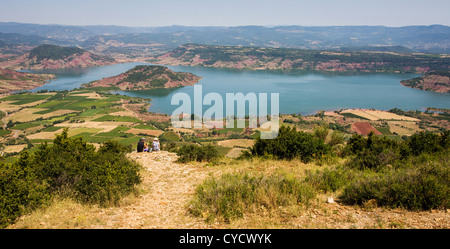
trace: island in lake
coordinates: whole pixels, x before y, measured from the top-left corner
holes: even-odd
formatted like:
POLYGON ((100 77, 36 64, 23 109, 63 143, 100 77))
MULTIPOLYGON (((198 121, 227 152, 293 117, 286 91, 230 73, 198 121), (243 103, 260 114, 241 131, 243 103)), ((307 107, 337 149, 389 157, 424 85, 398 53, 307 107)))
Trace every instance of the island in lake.
POLYGON ((181 72, 175 72, 164 66, 144 65, 139 65, 119 75, 105 78, 85 84, 85 86, 92 87, 116 87, 122 90, 144 90, 158 88, 168 88, 186 86, 191 86, 198 82, 202 78, 191 73, 181 72))

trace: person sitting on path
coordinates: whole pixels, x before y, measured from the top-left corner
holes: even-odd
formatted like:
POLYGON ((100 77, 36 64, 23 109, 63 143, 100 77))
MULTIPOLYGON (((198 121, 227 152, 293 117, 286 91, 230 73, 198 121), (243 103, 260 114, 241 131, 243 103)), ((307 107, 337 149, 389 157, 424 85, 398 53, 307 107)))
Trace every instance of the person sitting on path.
POLYGON ((158 138, 154 138, 152 145, 152 151, 160 151, 160 144, 158 140, 158 138))
POLYGON ((149 152, 148 144, 147 146, 145 143, 145 139, 143 136, 138 143, 137 146, 137 152, 149 152))

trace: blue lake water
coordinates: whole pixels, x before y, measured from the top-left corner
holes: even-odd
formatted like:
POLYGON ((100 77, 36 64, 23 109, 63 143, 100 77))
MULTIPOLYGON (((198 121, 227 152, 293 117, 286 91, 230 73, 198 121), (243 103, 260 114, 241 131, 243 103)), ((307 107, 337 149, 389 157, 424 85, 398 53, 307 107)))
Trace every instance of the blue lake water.
MULTIPOLYGON (((319 110, 338 110, 342 108, 371 108, 385 110, 396 108, 407 110, 422 110, 427 107, 450 108, 450 94, 425 91, 405 87, 400 84, 401 80, 420 76, 413 74, 338 74, 292 71, 286 72, 266 70, 259 71, 201 67, 177 66, 167 66, 174 71, 190 72, 203 78, 198 82, 202 87, 203 96, 210 92, 215 92, 220 94, 225 101, 226 93, 265 93, 270 97, 270 93, 279 93, 279 105, 280 113, 292 113, 311 114, 319 110)), ((27 70, 33 72, 43 72, 56 74, 57 78, 45 85, 33 90, 71 90, 91 81, 107 77, 114 76, 143 63, 126 63, 93 68, 62 70, 27 70)), ((171 89, 156 89, 143 91, 121 92, 121 94, 152 99, 150 111, 171 114, 177 107, 170 104, 173 95, 180 92, 186 93, 193 97, 193 86, 188 86, 171 89)), ((204 106, 203 111, 210 107, 204 106)))

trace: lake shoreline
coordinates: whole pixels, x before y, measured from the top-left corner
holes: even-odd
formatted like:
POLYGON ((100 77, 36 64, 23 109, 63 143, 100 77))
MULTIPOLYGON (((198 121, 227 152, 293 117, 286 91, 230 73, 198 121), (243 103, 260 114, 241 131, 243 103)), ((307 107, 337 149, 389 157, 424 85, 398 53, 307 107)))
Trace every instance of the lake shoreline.
MULTIPOLYGON (((280 92, 280 113, 285 114, 300 113, 304 115, 316 114, 320 111, 336 111, 348 108, 359 108, 385 110, 396 108, 407 110, 413 110, 424 109, 428 107, 445 108, 449 102, 447 93, 424 93, 420 90, 408 88, 399 83, 403 79, 419 76, 405 73, 365 73, 319 72, 300 70, 253 70, 218 68, 195 66, 182 66, 164 65, 175 71, 189 72, 202 77, 199 83, 204 89, 204 93, 213 92, 223 93, 228 92, 234 93, 239 92, 247 93, 256 91, 261 92, 280 92), (394 90, 399 93, 389 98, 393 105, 386 105, 386 94, 390 94, 394 90), (413 99, 423 99, 422 103, 413 104, 413 99), (367 98, 362 97, 364 93, 367 98)), ((107 66, 69 70, 65 69, 60 71, 52 70, 50 71, 58 76, 48 84, 34 89, 33 93, 40 90, 68 90, 78 88, 83 84, 122 73, 136 65, 155 65, 150 63, 139 62, 127 63, 122 62, 107 66)), ((120 93, 130 96, 136 96, 151 99, 152 104, 149 111, 168 114, 172 112, 174 108, 170 108, 170 97, 179 92, 192 92, 192 86, 162 90, 158 89, 128 93, 120 93)), ((35 70, 27 70, 34 72, 46 72, 35 70)))

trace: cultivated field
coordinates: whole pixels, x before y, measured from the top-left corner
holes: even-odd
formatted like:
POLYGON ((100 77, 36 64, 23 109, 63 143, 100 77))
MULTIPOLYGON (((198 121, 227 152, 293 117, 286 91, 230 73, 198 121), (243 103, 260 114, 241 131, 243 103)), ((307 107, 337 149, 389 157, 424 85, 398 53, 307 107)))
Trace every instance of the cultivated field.
POLYGON ((353 109, 349 110, 345 110, 340 113, 350 113, 367 119, 372 121, 381 120, 398 120, 415 121, 419 121, 419 119, 409 117, 395 114, 390 112, 377 110, 354 109, 353 109))

